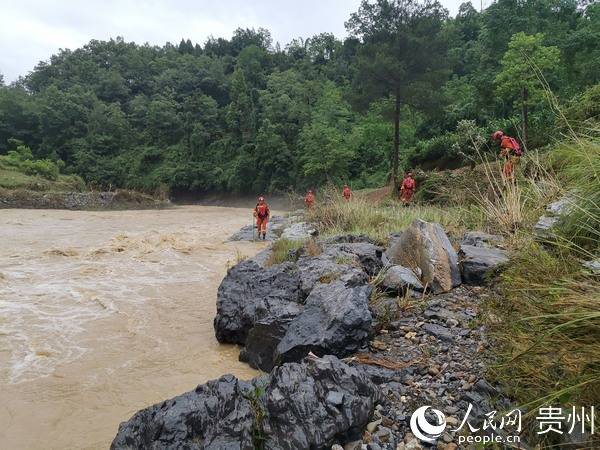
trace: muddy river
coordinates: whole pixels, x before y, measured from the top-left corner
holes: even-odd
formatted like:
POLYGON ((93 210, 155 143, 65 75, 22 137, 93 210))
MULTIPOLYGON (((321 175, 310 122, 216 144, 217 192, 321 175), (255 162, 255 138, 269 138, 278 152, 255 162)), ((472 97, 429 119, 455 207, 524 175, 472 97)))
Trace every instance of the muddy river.
POLYGON ((257 373, 237 360, 238 348, 217 344, 212 329, 217 288, 228 267, 241 257, 255 254, 264 243, 224 243, 228 236, 251 221, 249 209, 202 206, 187 206, 161 211, 128 211, 82 212, 50 210, 0 210, 0 449, 108 449, 120 422, 127 419, 138 409, 194 388, 198 384, 227 372, 248 379, 257 373))

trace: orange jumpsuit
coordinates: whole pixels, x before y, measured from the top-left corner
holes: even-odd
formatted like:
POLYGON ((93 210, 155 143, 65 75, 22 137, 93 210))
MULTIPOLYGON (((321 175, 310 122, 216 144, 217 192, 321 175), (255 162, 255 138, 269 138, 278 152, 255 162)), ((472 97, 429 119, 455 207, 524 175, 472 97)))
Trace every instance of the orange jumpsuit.
POLYGON ((254 215, 256 219, 257 228, 259 234, 267 232, 267 227, 268 221, 270 214, 270 210, 269 206, 265 203, 258 203, 254 210, 254 215))
POLYGON ((352 192, 350 188, 348 187, 344 187, 342 194, 345 200, 348 201, 350 200, 352 196, 352 192))
POLYGON ((406 205, 410 202, 414 194, 416 188, 416 184, 415 180, 411 177, 406 177, 403 181, 401 187, 401 192, 400 197, 402 202, 406 205))
POLYGON ((306 194, 304 201, 307 209, 311 209, 314 205, 315 198, 313 193, 311 192, 310 192, 306 194))
POLYGON ((503 174, 505 178, 509 179, 513 179, 514 175, 514 169, 519 162, 520 157, 514 154, 514 150, 509 136, 504 135, 501 140, 500 147, 501 147, 500 156, 504 157, 505 160, 503 168, 503 174))

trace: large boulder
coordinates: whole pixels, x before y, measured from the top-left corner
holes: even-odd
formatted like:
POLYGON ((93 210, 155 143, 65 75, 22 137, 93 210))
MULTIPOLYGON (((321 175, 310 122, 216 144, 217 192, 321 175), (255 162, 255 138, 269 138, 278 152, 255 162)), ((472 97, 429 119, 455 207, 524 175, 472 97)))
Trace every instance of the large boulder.
POLYGON ((321 358, 308 358, 300 364, 286 364, 277 368, 269 375, 256 378, 248 382, 239 381, 230 374, 199 386, 195 390, 139 411, 129 420, 121 424, 110 450, 178 450, 252 450, 259 439, 263 448, 270 450, 290 450, 329 449, 334 442, 345 442, 356 438, 367 422, 379 397, 374 385, 365 374, 331 356, 321 358))
POLYGON ((463 282, 467 284, 472 284, 479 285, 484 283, 487 275, 509 261, 507 252, 503 250, 495 248, 489 248, 467 245, 462 245, 460 251, 461 266, 463 282))
POLYGON ((265 390, 265 403, 267 418, 264 422, 265 449, 276 450, 330 449, 336 441, 344 443, 358 439, 367 423, 376 403, 380 400, 380 395, 374 385, 363 372, 349 366, 332 356, 326 356, 322 358, 307 359, 301 364, 285 364, 273 370, 265 390))
POLYGON ((318 283, 307 298, 303 311, 291 321, 283 338, 277 347, 274 359, 278 362, 298 361, 311 352, 318 355, 331 354, 341 357, 354 353, 367 344, 370 331, 372 318, 369 308, 369 300, 372 290, 371 286, 357 281, 351 273, 329 283, 318 283))
POLYGON ((434 293, 446 292, 461 284, 461 278, 457 254, 440 224, 427 222, 417 218, 391 245, 386 252, 388 258, 391 263, 421 270, 421 282, 428 285, 434 293))
POLYGON ((111 445, 111 450, 127 450, 207 449, 253 449, 252 432, 255 414, 251 404, 246 397, 253 388, 251 383, 238 380, 232 375, 225 375, 220 378, 199 386, 194 390, 149 407, 136 413, 126 422, 120 424, 118 432, 111 445))
POLYGON ((257 321, 271 317, 277 317, 283 320, 294 317, 299 314, 304 296, 301 294, 299 274, 295 265, 291 263, 280 264, 266 268, 262 267, 253 260, 247 260, 240 263, 230 269, 219 287, 217 297, 217 313, 214 321, 215 335, 220 342, 244 344, 250 330, 257 321))

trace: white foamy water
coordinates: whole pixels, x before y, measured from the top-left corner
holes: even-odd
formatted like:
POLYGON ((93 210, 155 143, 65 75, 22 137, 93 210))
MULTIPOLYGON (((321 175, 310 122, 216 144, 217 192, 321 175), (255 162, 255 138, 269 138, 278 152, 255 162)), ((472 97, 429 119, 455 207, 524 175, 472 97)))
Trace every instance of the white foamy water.
POLYGON ((107 448, 121 421, 125 420, 137 409, 193 388, 197 384, 229 372, 247 378, 256 373, 237 361, 238 348, 219 345, 214 338, 212 326, 217 288, 228 266, 234 263, 239 254, 252 255, 264 244, 222 242, 247 222, 247 211, 242 209, 193 206, 160 211, 71 212, 67 211, 0 210, 0 334, 0 424, 0 448, 33 449, 107 448))

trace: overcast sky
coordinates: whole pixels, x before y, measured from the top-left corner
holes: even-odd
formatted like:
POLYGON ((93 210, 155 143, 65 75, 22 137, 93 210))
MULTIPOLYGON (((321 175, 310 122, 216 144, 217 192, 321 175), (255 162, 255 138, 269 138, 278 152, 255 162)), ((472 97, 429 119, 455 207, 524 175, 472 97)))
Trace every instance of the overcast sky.
MULTIPOLYGON (((161 45, 168 41, 176 44, 183 38, 202 44, 210 36, 230 38, 236 28, 265 27, 272 33, 274 42, 279 42, 283 46, 296 36, 309 37, 320 32, 331 32, 340 38, 346 35, 344 23, 358 7, 361 0, 121 0, 0 0, 0 71, 8 82, 28 73, 40 60, 46 60, 61 48, 76 49, 93 39, 104 40, 121 35, 128 41, 161 45)), ((463 0, 440 0, 453 16, 463 0)), ((480 0, 474 0, 477 8, 480 0)), ((485 0, 485 5, 492 0, 485 0)))

